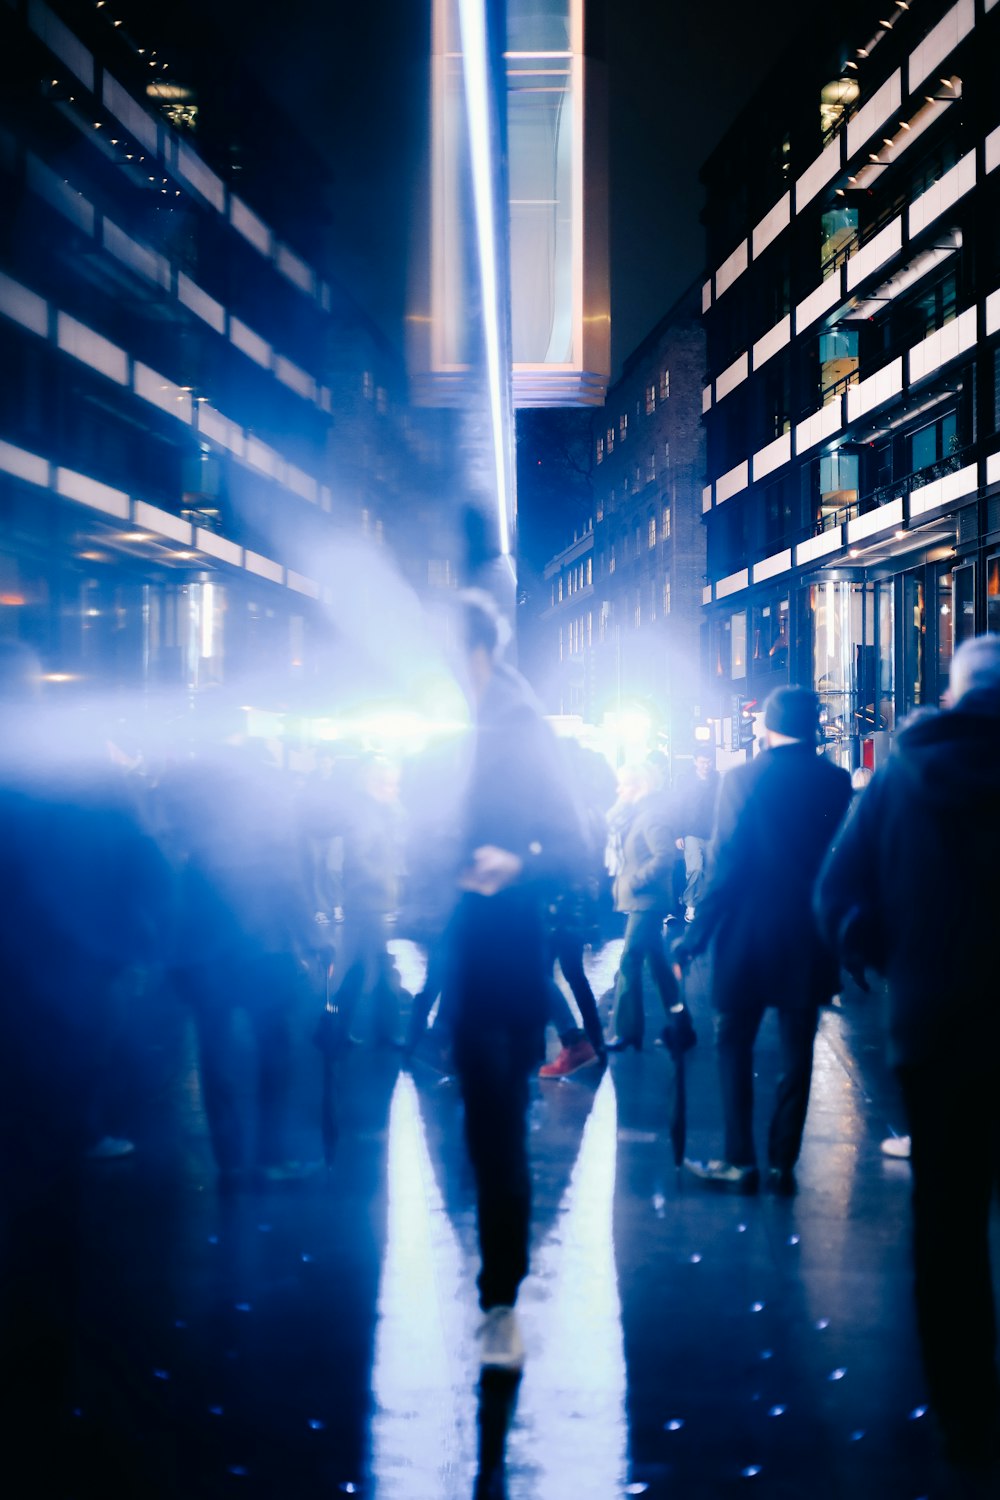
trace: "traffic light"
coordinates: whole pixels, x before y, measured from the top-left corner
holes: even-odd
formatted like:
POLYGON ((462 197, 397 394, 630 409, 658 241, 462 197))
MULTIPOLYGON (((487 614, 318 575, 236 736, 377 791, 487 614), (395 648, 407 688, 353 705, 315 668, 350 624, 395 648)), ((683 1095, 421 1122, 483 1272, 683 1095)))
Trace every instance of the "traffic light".
POLYGON ((738 695, 736 699, 736 718, 737 740, 740 749, 753 748, 755 738, 754 711, 757 706, 757 698, 748 698, 738 695))

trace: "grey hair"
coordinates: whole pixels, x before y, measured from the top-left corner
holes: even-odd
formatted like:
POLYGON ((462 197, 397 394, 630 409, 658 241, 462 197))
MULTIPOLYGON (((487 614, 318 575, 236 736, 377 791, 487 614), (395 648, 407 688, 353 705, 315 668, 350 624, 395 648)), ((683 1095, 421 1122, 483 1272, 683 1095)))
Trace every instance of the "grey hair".
POLYGON ((970 693, 985 691, 1000 694, 1000 635, 988 634, 971 638, 963 642, 954 653, 950 667, 948 697, 949 703, 954 706, 970 693))

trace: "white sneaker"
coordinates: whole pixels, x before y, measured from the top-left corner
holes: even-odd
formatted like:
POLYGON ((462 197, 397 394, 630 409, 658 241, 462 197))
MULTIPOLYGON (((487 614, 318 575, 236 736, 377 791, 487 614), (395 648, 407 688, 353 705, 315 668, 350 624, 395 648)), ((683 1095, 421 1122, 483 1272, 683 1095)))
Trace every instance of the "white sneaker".
POLYGON ((894 1135, 883 1140, 880 1147, 881 1151, 885 1156, 897 1159, 909 1159, 911 1154, 911 1139, 909 1135, 894 1135))
POLYGON ((480 1349, 480 1368, 519 1371, 524 1365, 525 1353, 515 1309, 510 1306, 496 1306, 487 1311, 477 1333, 480 1349))

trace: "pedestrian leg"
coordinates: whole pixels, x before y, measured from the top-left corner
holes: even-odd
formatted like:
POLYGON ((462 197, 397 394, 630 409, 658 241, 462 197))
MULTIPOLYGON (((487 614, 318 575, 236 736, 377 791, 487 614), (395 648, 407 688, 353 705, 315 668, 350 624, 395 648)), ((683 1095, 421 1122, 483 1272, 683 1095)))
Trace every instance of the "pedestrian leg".
POLYGON ((776 1087, 775 1104, 769 1131, 768 1154, 770 1167, 786 1173, 792 1171, 799 1156, 807 1112, 811 1082, 815 1036, 818 1023, 818 1011, 813 1005, 801 1010, 779 1009, 778 1018, 781 1058, 781 1070, 776 1087))
POLYGON ((724 1160, 735 1166, 755 1166, 757 1161, 753 1128, 754 1089, 753 1076, 753 1047, 764 1012, 764 1006, 753 1004, 744 1008, 719 1012, 716 1017, 716 1045, 724 1123, 724 1160))
POLYGON ((528 1052, 508 1029, 492 1029, 477 1034, 463 1033, 456 1047, 456 1058, 465 1111, 465 1134, 476 1183, 478 1229, 481 1265, 478 1281, 480 1305, 484 1311, 497 1306, 514 1306, 520 1284, 528 1270, 531 1188, 527 1148, 528 1052))

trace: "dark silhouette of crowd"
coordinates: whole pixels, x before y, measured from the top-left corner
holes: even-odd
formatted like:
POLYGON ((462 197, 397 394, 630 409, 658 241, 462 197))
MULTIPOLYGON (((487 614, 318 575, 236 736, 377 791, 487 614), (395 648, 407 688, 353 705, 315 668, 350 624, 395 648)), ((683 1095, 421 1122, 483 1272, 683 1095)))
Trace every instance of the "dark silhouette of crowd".
POLYGON ((722 775, 699 743, 671 781, 662 757, 620 767, 554 734, 526 682, 504 658, 505 621, 486 590, 458 595, 450 640, 453 667, 470 703, 470 727, 398 762, 369 747, 320 748, 304 773, 246 734, 244 714, 227 698, 166 754, 127 753, 87 715, 57 717, 41 702, 38 659, 18 643, 0 641, 0 806, 6 855, 0 867, 0 1114, 4 1153, 0 1346, 16 1441, 47 1452, 58 1484, 58 1456, 42 1430, 67 1384, 73 1349, 78 1214, 87 1161, 115 1154, 105 1092, 121 1033, 120 997, 153 973, 192 1021, 204 1114, 221 1192, 313 1178, 334 1150, 337 1081, 360 1046, 397 1052, 404 1067, 426 1062, 458 1081, 477 1208, 482 1368, 518 1373, 525 1357, 515 1307, 529 1264, 531 1190, 527 1119, 532 1074, 557 1082, 646 1043, 645 978, 662 1006, 657 1038, 676 1061, 714 1031, 723 1144, 719 1156, 684 1166, 714 1191, 791 1193, 808 1113, 814 1042, 823 1009, 844 984, 882 975, 888 992, 887 1044, 911 1134, 917 1320, 930 1391, 951 1463, 988 1485, 997 1472, 998 1386, 987 1224, 998 1175, 1000 1022, 993 992, 990 907, 1000 805, 996 744, 1000 705, 1000 638, 978 637, 956 651, 946 705, 903 724, 887 761, 852 799, 851 778, 824 754, 816 694, 782 686, 766 700, 761 753, 722 775), (326 1083, 314 1151, 294 1146, 289 1127, 296 1050, 304 1034, 326 1083), (754 1044, 767 1011, 775 1011, 781 1061, 762 1173, 754 1140, 754 1044), (612 992, 596 997, 584 961, 613 934, 622 940, 612 992), (685 997, 693 964, 706 964, 712 1015, 692 1016, 685 997), (403 937, 424 957, 423 977, 404 986, 394 950, 403 937), (255 1052, 250 1098, 237 1075, 236 1037, 249 1033, 255 1052), (955 1240, 963 1242, 963 1276, 953 1273, 955 1240))

